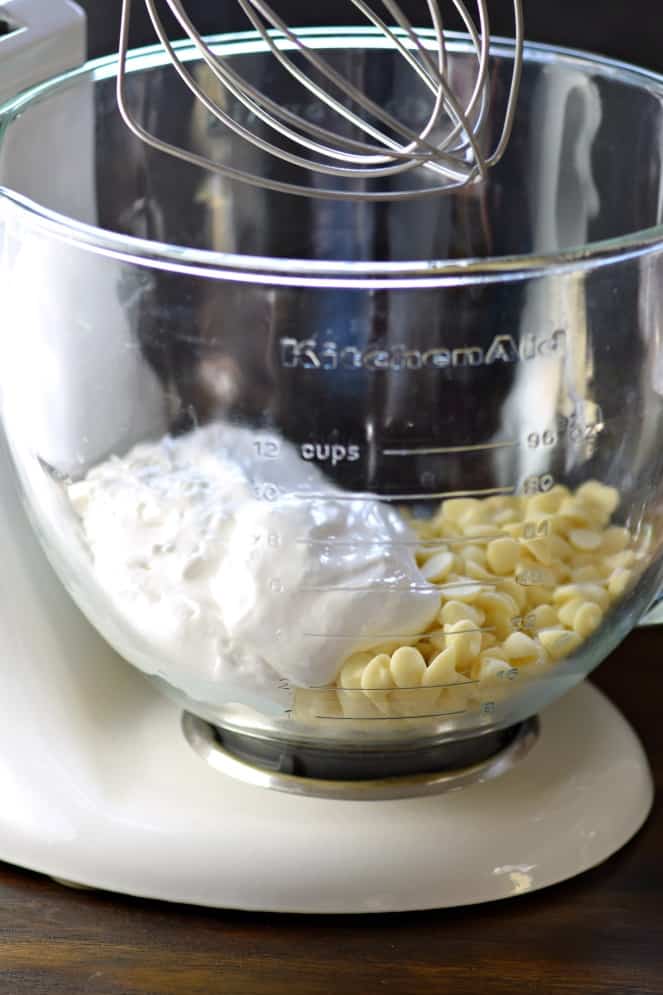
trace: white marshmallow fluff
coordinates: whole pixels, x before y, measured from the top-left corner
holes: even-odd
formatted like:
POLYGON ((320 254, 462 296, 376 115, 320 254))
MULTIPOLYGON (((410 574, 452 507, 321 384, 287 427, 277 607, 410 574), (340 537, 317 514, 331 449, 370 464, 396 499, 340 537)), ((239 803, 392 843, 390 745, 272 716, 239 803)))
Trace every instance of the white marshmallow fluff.
POLYGON ((69 498, 78 516, 96 581, 142 651, 133 660, 194 698, 212 704, 236 701, 263 707, 284 705, 291 697, 289 685, 311 687, 332 684, 344 659, 354 651, 377 644, 381 637, 404 637, 425 631, 439 611, 440 593, 423 577, 415 561, 416 537, 396 511, 377 501, 355 498, 334 487, 317 468, 303 461, 293 446, 278 440, 278 459, 260 460, 260 440, 253 431, 228 425, 212 425, 179 437, 138 445, 122 458, 111 457, 68 488, 69 498))

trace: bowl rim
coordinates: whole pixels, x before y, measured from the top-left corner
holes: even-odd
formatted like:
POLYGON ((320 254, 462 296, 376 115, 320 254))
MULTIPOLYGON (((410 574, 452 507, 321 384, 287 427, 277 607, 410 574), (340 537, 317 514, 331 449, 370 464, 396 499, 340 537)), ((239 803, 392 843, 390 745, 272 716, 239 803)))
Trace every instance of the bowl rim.
MULTIPOLYGON (((637 258, 663 248, 663 223, 608 239, 590 242, 557 253, 398 261, 352 261, 259 256, 194 248, 122 234, 74 219, 46 207, 26 196, 0 185, 0 210, 13 211, 58 240, 131 264, 210 278, 256 283, 317 287, 322 285, 355 288, 402 288, 520 280, 555 272, 584 270, 637 258)), ((622 61, 572 48, 536 42, 525 42, 525 61, 542 63, 560 61, 645 90, 663 99, 663 74, 622 61)), ((32 103, 88 74, 95 81, 117 76, 118 56, 114 54, 90 61, 28 89, 0 105, 0 146, 11 123, 32 103)), ((360 47, 390 47, 378 28, 361 27, 316 27, 292 29, 318 48, 331 48, 340 41, 360 47)), ((255 30, 207 36, 207 40, 216 51, 228 54, 266 50, 265 44, 255 30)), ((128 74, 164 64, 167 58, 160 43, 130 50, 128 57, 128 74)), ((491 55, 509 55, 514 49, 513 39, 492 37, 491 55)), ((174 44, 183 62, 197 58, 196 48, 187 39, 174 44)), ((451 51, 468 50, 468 37, 459 32, 447 32, 451 51)), ((431 29, 420 29, 423 37, 434 35, 431 29)))

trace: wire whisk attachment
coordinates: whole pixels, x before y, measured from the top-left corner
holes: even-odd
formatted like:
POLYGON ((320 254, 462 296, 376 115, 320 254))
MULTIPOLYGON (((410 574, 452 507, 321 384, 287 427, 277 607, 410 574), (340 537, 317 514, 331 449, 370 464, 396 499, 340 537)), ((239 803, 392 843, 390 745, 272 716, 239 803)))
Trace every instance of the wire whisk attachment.
MULTIPOLYGON (((223 46, 202 37, 179 0, 143 0, 159 42, 182 81, 220 127, 262 153, 288 164, 285 178, 253 172, 170 143, 150 132, 131 111, 127 94, 130 26, 133 0, 123 0, 120 35, 117 98, 122 118, 134 134, 152 148, 228 178, 283 193, 347 200, 388 200, 413 198, 461 187, 483 180, 504 154, 513 126, 522 72, 524 36, 521 0, 512 0, 514 20, 513 69, 503 112, 496 124, 491 98, 490 26, 487 0, 476 0, 471 9, 461 0, 449 0, 468 32, 461 59, 457 64, 438 0, 425 0, 431 24, 414 28, 396 0, 347 0, 371 25, 352 36, 352 49, 362 45, 365 52, 388 50, 405 63, 414 78, 404 86, 425 96, 424 112, 416 123, 394 113, 331 62, 329 36, 319 45, 314 32, 293 30, 266 0, 236 0, 262 46, 301 91, 308 112, 301 113, 301 100, 288 107, 248 80, 223 53, 223 46), (170 40, 160 10, 168 9, 185 35, 184 43, 170 40), (202 76, 214 85, 203 85, 202 76), (398 176, 413 182, 398 182, 398 176)), ((344 50, 340 28, 335 51, 344 50)))

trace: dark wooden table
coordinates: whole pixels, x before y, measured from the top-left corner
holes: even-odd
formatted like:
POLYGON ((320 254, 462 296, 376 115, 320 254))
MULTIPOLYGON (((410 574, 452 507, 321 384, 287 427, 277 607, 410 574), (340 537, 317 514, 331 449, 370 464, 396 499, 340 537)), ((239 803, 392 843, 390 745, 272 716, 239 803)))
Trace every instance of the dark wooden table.
MULTIPOLYGON (((626 848, 606 864, 566 884, 508 901, 461 910, 382 916, 312 918, 211 911, 66 889, 38 875, 0 864, 0 995, 282 995, 332 993, 374 995, 378 993, 459 995, 578 995, 663 993, 663 811, 659 800, 646 827, 626 848)), ((599 670, 595 680, 618 703, 640 733, 649 754, 659 791, 663 786, 663 628, 635 632, 599 670)))

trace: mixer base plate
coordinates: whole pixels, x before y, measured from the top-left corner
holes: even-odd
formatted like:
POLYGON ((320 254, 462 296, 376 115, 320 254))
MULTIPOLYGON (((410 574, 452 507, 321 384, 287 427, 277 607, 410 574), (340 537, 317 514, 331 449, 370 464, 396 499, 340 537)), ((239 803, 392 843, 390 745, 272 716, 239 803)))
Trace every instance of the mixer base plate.
POLYGON ((438 796, 367 802, 329 800, 274 792, 230 778, 202 761, 183 738, 178 710, 104 647, 84 677, 50 688, 50 722, 43 723, 44 713, 8 708, 0 737, 0 787, 4 803, 0 812, 0 858, 71 883, 139 896, 217 907, 309 913, 372 913, 465 905, 518 895, 564 880, 605 860, 633 836, 646 818, 652 801, 652 785, 645 755, 631 727, 609 701, 589 683, 582 684, 542 714, 540 737, 522 760, 501 777, 438 796))
POLYGON ((348 801, 392 800, 452 792, 479 782, 502 776, 521 761, 538 740, 539 722, 535 717, 510 728, 462 742, 448 743, 424 740, 415 748, 397 750, 393 748, 373 755, 368 751, 344 751, 328 747, 318 748, 305 744, 288 744, 243 736, 229 737, 226 730, 219 729, 185 711, 181 727, 186 739, 203 760, 222 773, 259 787, 312 797, 348 801), (312 761, 313 770, 297 770, 298 766, 312 761), (263 746, 262 752, 258 752, 255 743, 263 746))

